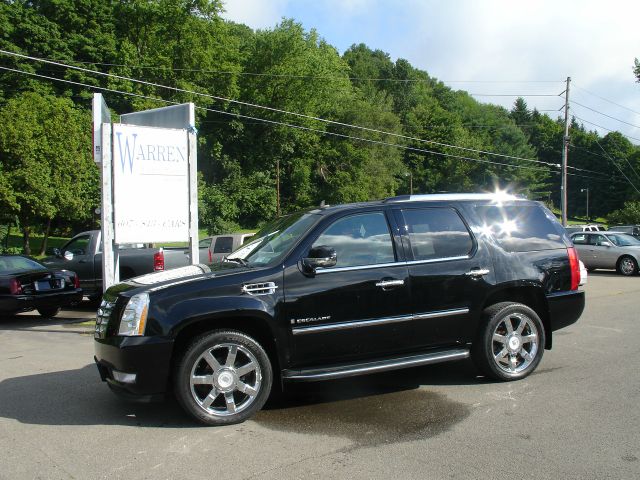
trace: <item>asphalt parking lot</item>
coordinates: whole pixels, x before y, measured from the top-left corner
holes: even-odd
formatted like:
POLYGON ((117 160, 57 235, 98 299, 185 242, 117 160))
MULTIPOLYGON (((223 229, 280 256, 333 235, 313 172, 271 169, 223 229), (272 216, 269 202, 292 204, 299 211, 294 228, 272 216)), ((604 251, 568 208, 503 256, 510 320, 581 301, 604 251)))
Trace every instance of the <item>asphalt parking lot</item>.
POLYGON ((636 479, 640 477, 640 277, 625 278, 615 274, 597 272, 589 275, 586 311, 577 324, 554 334, 554 349, 546 352, 537 372, 520 382, 494 383, 477 376, 469 362, 449 363, 353 379, 295 386, 283 399, 271 404, 251 421, 230 427, 201 427, 190 420, 173 401, 148 405, 128 404, 115 397, 101 381, 92 360, 93 346, 91 327, 80 322, 94 317, 91 306, 62 312, 55 320, 44 320, 30 313, 0 320, 0 479, 45 478, 208 478, 243 479, 352 478, 357 479, 386 478, 443 479, 447 478, 636 479))

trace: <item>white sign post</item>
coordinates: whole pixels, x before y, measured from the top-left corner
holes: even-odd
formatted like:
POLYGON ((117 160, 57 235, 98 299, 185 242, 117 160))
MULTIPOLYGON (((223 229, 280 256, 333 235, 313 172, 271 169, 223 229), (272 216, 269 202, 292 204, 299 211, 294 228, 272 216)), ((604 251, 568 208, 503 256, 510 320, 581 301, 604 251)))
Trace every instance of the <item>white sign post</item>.
POLYGON ((118 245, 128 243, 180 242, 189 241, 190 260, 193 265, 199 263, 198 238, 197 178, 197 160, 195 124, 195 108, 192 103, 122 115, 120 124, 111 124, 108 108, 100 94, 95 94, 93 103, 94 121, 94 160, 101 166, 102 180, 102 199, 101 218, 102 222, 103 290, 119 281, 118 245))

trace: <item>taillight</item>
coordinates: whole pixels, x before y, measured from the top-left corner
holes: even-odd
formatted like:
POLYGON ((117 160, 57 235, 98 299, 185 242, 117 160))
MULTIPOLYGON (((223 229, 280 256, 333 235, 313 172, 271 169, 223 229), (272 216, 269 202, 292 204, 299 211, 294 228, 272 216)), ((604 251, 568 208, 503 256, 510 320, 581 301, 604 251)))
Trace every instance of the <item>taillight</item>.
POLYGON ((73 278, 74 288, 78 289, 79 287, 80 289, 80 280, 78 275, 75 275, 73 278))
POLYGON ((213 260, 212 257, 212 253, 210 248, 208 248, 208 263, 211 264, 213 260))
POLYGON ((10 293, 13 295, 19 295, 23 293, 22 288, 22 286, 19 280, 14 278, 10 280, 10 293))
POLYGON ((154 264, 154 271, 161 271, 165 269, 164 256, 163 249, 160 249, 159 251, 155 253, 153 258, 154 264))
POLYGON ((571 275, 571 290, 577 290, 579 285, 580 279, 580 269, 578 255, 575 247, 568 247, 568 253, 571 275))

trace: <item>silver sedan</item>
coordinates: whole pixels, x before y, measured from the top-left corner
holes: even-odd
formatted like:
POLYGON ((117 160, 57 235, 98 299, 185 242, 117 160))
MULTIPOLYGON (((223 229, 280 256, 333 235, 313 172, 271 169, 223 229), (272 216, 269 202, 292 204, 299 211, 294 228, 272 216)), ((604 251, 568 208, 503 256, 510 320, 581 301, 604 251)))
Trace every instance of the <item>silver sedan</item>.
POLYGON ((638 273, 638 266, 640 262, 640 240, 628 234, 611 231, 605 232, 584 232, 574 233, 571 238, 578 252, 579 258, 590 271, 600 268, 605 269, 616 269, 620 274, 629 276, 638 273))

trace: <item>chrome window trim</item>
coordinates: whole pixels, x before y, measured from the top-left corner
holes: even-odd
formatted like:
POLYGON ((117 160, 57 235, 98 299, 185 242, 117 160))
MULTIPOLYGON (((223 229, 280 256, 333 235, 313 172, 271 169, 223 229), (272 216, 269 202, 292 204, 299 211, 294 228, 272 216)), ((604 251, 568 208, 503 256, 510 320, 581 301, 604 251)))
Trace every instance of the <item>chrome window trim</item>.
POLYGON ((396 261, 397 262, 374 264, 370 264, 354 266, 350 266, 330 268, 317 268, 315 271, 316 274, 322 274, 336 272, 341 272, 361 270, 377 268, 382 268, 402 265, 406 265, 406 262, 396 261))
POLYGON ((367 269, 382 268, 402 265, 409 266, 423 264, 427 264, 447 261, 464 260, 472 258, 471 254, 466 256, 445 257, 433 259, 408 261, 404 262, 400 261, 397 262, 365 265, 345 267, 327 268, 317 268, 315 272, 317 274, 323 274, 335 272, 341 272, 363 270, 367 269))
POLYGON ((420 320, 445 317, 456 315, 469 314, 469 308, 460 308, 419 314, 413 315, 413 314, 394 317, 385 317, 376 319, 357 321, 340 322, 340 323, 292 328, 293 335, 300 335, 330 331, 334 331, 364 327, 416 320, 420 320))

